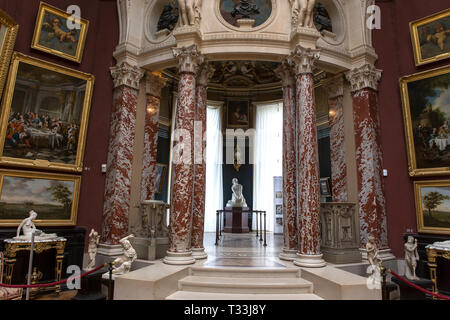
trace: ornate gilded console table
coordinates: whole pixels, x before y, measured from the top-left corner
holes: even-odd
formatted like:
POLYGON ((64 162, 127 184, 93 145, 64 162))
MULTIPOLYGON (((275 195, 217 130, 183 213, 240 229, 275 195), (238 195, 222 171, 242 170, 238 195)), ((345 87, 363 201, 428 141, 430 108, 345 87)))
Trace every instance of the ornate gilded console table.
MULTIPOLYGON (((16 261, 17 253, 20 251, 31 251, 31 241, 27 240, 6 239, 4 240, 5 246, 5 250, 4 254, 5 262, 5 284, 11 284, 14 268, 16 261)), ((47 250, 56 249, 56 256, 55 279, 56 282, 61 280, 62 268, 65 248, 67 239, 62 237, 58 237, 50 239, 36 239, 34 243, 34 253, 39 254, 47 250)), ((60 286, 58 285, 54 287, 54 288, 58 294, 60 291, 60 286)))
POLYGON ((430 271, 430 277, 433 282, 433 292, 438 294, 437 279, 436 271, 437 267, 437 257, 441 257, 445 259, 450 260, 450 240, 448 241, 440 242, 436 242, 430 245, 426 246, 426 250, 428 259, 428 264, 430 271))

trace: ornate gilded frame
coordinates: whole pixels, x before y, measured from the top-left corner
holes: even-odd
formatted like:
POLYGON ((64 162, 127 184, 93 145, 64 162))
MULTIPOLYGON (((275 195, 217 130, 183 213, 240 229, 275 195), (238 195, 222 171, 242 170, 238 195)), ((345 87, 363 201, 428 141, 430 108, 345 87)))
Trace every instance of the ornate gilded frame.
POLYGON ((2 96, 3 90, 6 80, 9 66, 19 27, 19 25, 8 15, 4 11, 0 9, 0 24, 5 25, 7 29, 5 33, 4 41, 0 45, 0 97, 2 96))
POLYGON ((39 44, 39 40, 41 32, 41 28, 45 14, 45 11, 65 19, 69 19, 72 15, 62 10, 45 3, 41 1, 40 5, 37 18, 34 32, 32 41, 31 48, 39 50, 76 62, 81 64, 86 38, 89 25, 89 21, 80 17, 78 21, 80 22, 81 28, 80 34, 78 42, 79 42, 75 56, 70 55, 61 51, 44 46, 39 44))
POLYGON ((92 75, 34 58, 14 51, 7 84, 7 90, 2 103, 2 109, 0 135, 0 165, 19 167, 30 167, 36 169, 42 169, 76 172, 81 172, 83 168, 83 161, 86 139, 88 123, 95 77, 92 75), (8 157, 3 156, 5 142, 5 138, 7 133, 8 119, 10 114, 18 69, 20 63, 30 64, 41 68, 47 70, 53 71, 84 80, 86 81, 86 88, 80 124, 80 130, 78 140, 76 159, 74 164, 67 164, 49 161, 40 159, 32 160, 8 157))
POLYGON ((450 56, 450 52, 443 53, 432 57, 424 59, 421 54, 419 36, 418 31, 418 27, 431 23, 446 17, 450 15, 450 9, 445 10, 432 15, 413 21, 409 23, 412 43, 415 61, 416 66, 418 66, 449 58, 450 56))
MULTIPOLYGON (((3 189, 3 184, 5 175, 6 176, 35 179, 41 179, 63 181, 70 181, 74 182, 74 188, 72 200, 72 207, 70 217, 69 219, 64 219, 42 220, 40 219, 34 220, 35 224, 39 226, 76 226, 78 207, 81 183, 81 176, 73 175, 50 173, 27 171, 0 169, 0 200, 3 189)), ((0 226, 7 227, 17 227, 22 220, 14 219, 0 219, 0 226)), ((38 208, 36 210, 39 215, 38 208)))
POLYGON ((427 180, 425 181, 415 181, 414 184, 415 201, 416 207, 417 229, 419 233, 437 234, 441 234, 450 235, 450 228, 438 227, 430 227, 424 225, 424 217, 422 205, 422 196, 421 189, 424 187, 450 187, 450 180, 427 180))
POLYGON ((450 175, 450 167, 423 168, 419 169, 417 166, 415 149, 412 123, 408 90, 408 83, 434 77, 448 73, 450 73, 450 66, 445 66, 443 67, 434 69, 410 75, 400 78, 399 80, 402 102, 404 125, 408 159, 408 170, 410 176, 427 176, 446 175, 450 175))

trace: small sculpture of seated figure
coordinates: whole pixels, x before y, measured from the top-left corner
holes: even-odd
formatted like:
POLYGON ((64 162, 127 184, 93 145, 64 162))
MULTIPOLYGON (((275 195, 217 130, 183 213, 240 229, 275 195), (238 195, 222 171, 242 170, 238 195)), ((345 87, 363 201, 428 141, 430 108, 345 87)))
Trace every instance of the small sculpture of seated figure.
POLYGON ((227 203, 227 207, 247 207, 246 201, 242 194, 243 189, 242 185, 238 183, 238 179, 237 178, 233 178, 232 183, 233 183, 231 188, 232 190, 232 199, 227 203))
POLYGON ((45 233, 40 230, 38 230, 33 222, 37 217, 37 213, 35 211, 31 210, 29 213, 29 217, 23 220, 18 227, 16 237, 14 237, 14 239, 19 240, 31 240, 33 232, 35 235, 35 240, 52 239, 57 237, 56 233, 48 234, 45 233), (23 235, 20 235, 21 231, 23 232, 23 235))

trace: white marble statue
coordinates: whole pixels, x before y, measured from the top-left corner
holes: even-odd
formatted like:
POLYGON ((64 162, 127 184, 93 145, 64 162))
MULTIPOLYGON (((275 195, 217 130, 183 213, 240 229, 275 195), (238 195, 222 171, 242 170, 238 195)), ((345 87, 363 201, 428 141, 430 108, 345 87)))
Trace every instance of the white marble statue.
POLYGON ((417 250, 417 239, 413 239, 415 238, 409 235, 407 241, 404 245, 405 251, 405 277, 411 280, 416 280, 420 279, 416 276, 416 271, 415 271, 419 257, 417 250))
POLYGON ((112 272, 114 274, 125 274, 129 272, 130 272, 132 263, 137 259, 137 254, 135 250, 132 246, 129 240, 129 239, 134 238, 134 237, 133 233, 124 238, 119 241, 122 246, 124 250, 124 252, 123 256, 116 259, 115 259, 113 263, 115 267, 114 268, 112 272), (116 266, 116 265, 121 265, 117 267, 116 266))
POLYGON ((243 189, 242 185, 238 183, 238 179, 233 177, 232 182, 232 188, 231 186, 232 192, 232 199, 228 201, 227 206, 228 207, 247 207, 246 201, 242 194, 243 189))
POLYGON ((97 249, 99 242, 100 237, 98 233, 93 229, 92 229, 89 235, 89 242, 88 249, 89 261, 87 266, 85 270, 91 270, 94 268, 97 251, 97 249))
POLYGON ((369 265, 366 272, 369 276, 369 281, 371 285, 378 287, 381 282, 381 270, 380 266, 382 261, 378 257, 378 249, 375 242, 375 238, 371 235, 368 237, 368 241, 366 245, 367 257, 368 262, 369 260, 369 265))
POLYGON ((39 240, 52 239, 57 237, 57 235, 53 233, 51 234, 47 234, 36 228, 36 227, 33 221, 37 218, 37 214, 35 211, 31 210, 29 213, 29 217, 24 219, 20 224, 17 229, 16 237, 13 238, 16 240, 31 240, 33 232, 34 232, 35 236, 35 240, 39 240), (21 235, 21 230, 23 233, 23 235, 21 235))
POLYGON ((308 27, 310 28, 314 27, 314 17, 313 17, 315 2, 317 0, 289 0, 292 7, 292 18, 293 24, 302 27, 308 27))
POLYGON ((179 16, 180 24, 183 26, 192 26, 199 23, 200 19, 200 12, 202 1, 203 0, 178 0, 179 12, 179 16))

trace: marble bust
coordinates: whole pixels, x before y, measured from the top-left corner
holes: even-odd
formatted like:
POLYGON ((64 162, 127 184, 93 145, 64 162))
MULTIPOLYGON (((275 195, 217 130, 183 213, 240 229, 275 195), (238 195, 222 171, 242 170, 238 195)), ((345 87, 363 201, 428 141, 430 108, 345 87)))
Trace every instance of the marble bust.
POLYGON ((231 191, 232 189, 232 199, 228 201, 227 206, 228 207, 247 207, 247 205, 242 193, 243 189, 242 185, 238 183, 238 179, 233 177, 231 191))
POLYGON ((419 260, 419 256, 417 250, 417 239, 413 239, 415 238, 409 235, 407 241, 404 245, 405 251, 405 274, 406 278, 410 279, 411 280, 416 280, 420 279, 416 276, 416 272, 415 270, 417 266, 417 261, 419 260))
POLYGON ((36 228, 36 227, 33 221, 37 218, 37 213, 32 209, 29 213, 29 217, 24 219, 20 224, 17 229, 16 237, 12 239, 19 240, 31 240, 33 232, 35 235, 35 240, 41 240, 57 238, 57 236, 55 233, 47 234, 36 228), (24 233, 21 236, 21 230, 24 233))

